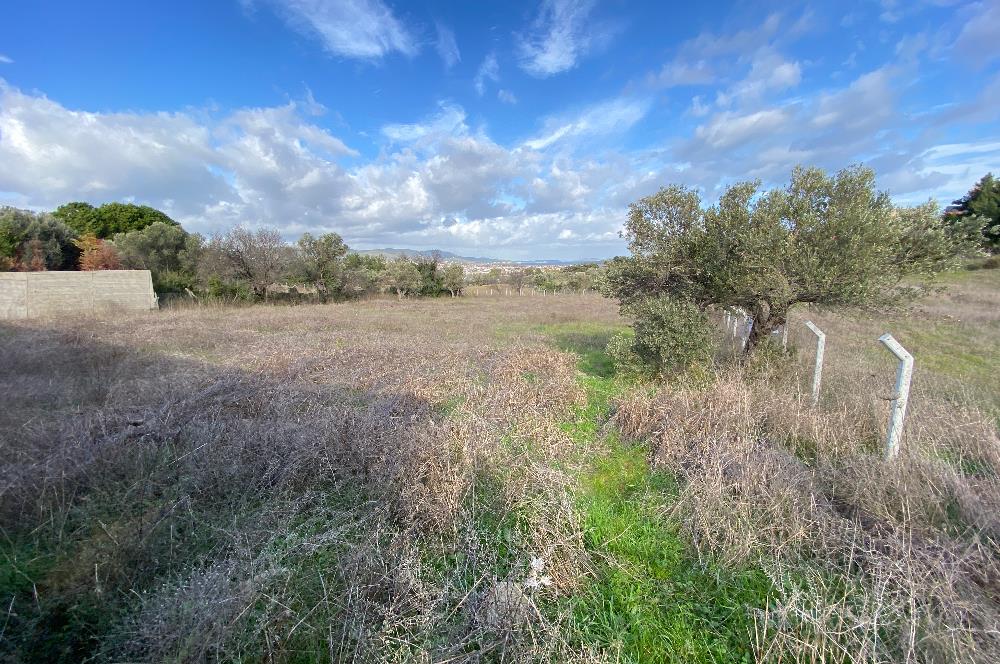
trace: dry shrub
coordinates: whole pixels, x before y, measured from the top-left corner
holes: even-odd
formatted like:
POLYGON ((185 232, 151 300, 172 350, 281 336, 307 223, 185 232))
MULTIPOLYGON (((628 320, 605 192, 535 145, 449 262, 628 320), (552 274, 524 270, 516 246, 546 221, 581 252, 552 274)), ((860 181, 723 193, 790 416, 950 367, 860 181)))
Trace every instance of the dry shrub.
POLYGON ((1000 488, 995 461, 1000 442, 982 417, 921 393, 924 402, 911 410, 902 455, 892 462, 883 462, 875 409, 857 390, 838 392, 817 409, 788 382, 768 382, 730 371, 705 390, 663 388, 656 396, 636 393, 621 402, 613 419, 625 434, 650 441, 653 464, 679 475, 684 485, 671 514, 687 530, 700 553, 732 566, 762 566, 775 584, 775 598, 769 610, 758 617, 757 649, 762 660, 793 657, 797 661, 995 661, 1000 655, 1000 558, 996 549, 996 517, 1000 488), (979 460, 971 470, 960 461, 964 454, 979 460))

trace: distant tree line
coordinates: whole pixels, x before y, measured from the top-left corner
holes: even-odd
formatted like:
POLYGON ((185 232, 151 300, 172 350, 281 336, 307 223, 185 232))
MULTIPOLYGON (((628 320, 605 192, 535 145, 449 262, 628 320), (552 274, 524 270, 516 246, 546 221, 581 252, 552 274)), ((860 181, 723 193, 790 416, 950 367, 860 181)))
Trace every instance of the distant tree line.
POLYGON ((97 207, 76 201, 62 206, 51 213, 23 210, 10 207, 0 208, 0 270, 36 271, 55 270, 149 269, 158 294, 187 294, 253 301, 269 298, 269 287, 279 284, 306 286, 310 296, 321 301, 350 299, 378 293, 389 293, 400 297, 460 296, 467 283, 502 285, 522 293, 525 287, 550 292, 594 290, 602 270, 596 263, 569 265, 553 271, 532 267, 504 272, 498 269, 468 279, 461 263, 445 262, 439 254, 395 258, 351 252, 339 234, 303 234, 294 245, 286 242, 277 230, 238 227, 209 239, 189 232, 163 212, 151 207, 124 203, 110 203, 97 207))
POLYGON ((249 300, 265 299, 274 284, 302 285, 320 301, 349 299, 381 292, 392 292, 399 297, 420 296, 460 295, 466 278, 461 264, 444 264, 439 255, 388 260, 383 256, 352 253, 338 234, 303 234, 294 245, 286 243, 277 230, 236 228, 208 239, 188 232, 166 214, 151 207, 124 203, 110 203, 97 207, 77 202, 64 205, 50 213, 0 207, 0 271, 150 269, 155 289, 160 294, 181 293, 249 300))
POLYGON ((528 267, 506 271, 496 267, 486 272, 470 276, 467 280, 470 285, 506 287, 522 294, 526 288, 552 293, 561 292, 583 292, 595 290, 604 272, 603 268, 597 263, 589 262, 562 266, 555 269, 545 269, 537 267, 528 267))

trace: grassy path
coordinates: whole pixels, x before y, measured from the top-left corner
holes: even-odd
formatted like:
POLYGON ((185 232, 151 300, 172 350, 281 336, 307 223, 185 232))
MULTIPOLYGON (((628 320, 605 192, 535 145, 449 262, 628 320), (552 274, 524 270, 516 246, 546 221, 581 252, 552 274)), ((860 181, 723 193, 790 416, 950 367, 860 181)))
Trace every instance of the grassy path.
POLYGON ((616 330, 596 326, 564 325, 545 328, 559 347, 579 355, 580 380, 587 393, 587 402, 563 427, 582 447, 604 449, 581 476, 576 503, 584 516, 585 542, 595 564, 596 575, 586 589, 570 600, 574 635, 583 643, 605 649, 625 662, 754 662, 751 646, 753 623, 749 609, 765 606, 772 586, 760 571, 722 570, 699 561, 677 525, 666 513, 679 488, 672 475, 650 470, 643 447, 622 442, 613 431, 601 432, 613 400, 629 386, 614 377, 613 368, 604 351, 607 339, 616 330))

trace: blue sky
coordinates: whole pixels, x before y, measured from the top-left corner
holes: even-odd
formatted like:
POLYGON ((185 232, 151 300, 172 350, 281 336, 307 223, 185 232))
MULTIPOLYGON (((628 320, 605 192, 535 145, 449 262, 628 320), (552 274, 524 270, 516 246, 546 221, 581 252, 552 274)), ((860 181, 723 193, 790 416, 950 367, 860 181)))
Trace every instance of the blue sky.
POLYGON ((352 246, 433 248, 510 258, 600 258, 624 251, 618 235, 629 202, 671 182, 695 186, 711 202, 729 182, 755 178, 779 187, 797 163, 833 169, 866 162, 900 205, 936 198, 944 204, 961 195, 986 171, 1000 171, 1000 1, 898 0, 812 3, 769 2, 697 3, 555 0, 538 3, 240 0, 81 3, 37 0, 6 3, 0 9, 0 203, 47 210, 69 200, 142 202, 162 208, 192 231, 212 234, 237 224, 277 226, 290 240, 302 232, 339 231, 352 246))

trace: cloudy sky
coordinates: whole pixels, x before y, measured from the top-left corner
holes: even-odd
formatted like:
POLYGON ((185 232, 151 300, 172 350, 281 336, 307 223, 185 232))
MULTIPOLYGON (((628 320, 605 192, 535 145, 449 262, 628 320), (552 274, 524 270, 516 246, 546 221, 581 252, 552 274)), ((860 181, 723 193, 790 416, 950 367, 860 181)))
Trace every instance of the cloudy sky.
POLYGON ((38 0, 0 6, 0 203, 45 210, 71 200, 141 202, 161 208, 194 232, 213 233, 237 224, 278 227, 290 240, 302 232, 337 231, 354 247, 443 248, 467 254, 514 258, 600 258, 622 252, 619 231, 629 202, 671 182, 697 186, 710 201, 729 183, 754 177, 779 186, 797 163, 835 169, 860 162, 872 165, 897 202, 952 201, 989 170, 1000 171, 1000 0, 872 0, 853 3, 593 1, 409 3, 381 0, 175 0, 168 2, 38 0))

